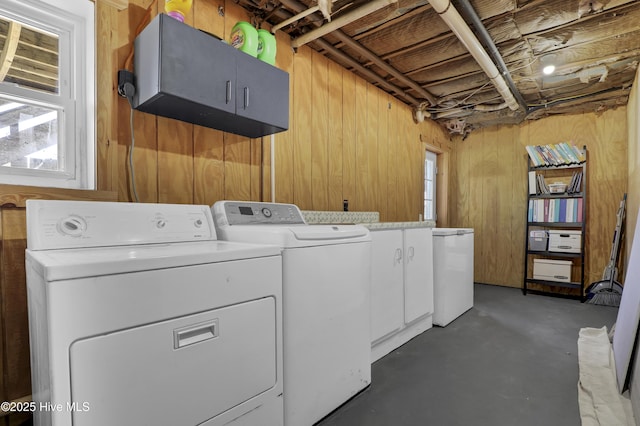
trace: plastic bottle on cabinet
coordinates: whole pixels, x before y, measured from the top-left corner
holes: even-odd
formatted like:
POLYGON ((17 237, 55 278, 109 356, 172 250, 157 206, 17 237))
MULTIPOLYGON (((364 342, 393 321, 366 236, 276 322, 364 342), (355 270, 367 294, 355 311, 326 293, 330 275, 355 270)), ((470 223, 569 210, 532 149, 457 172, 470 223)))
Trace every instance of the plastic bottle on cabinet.
POLYGON ((239 21, 232 29, 230 39, 230 45, 256 58, 258 54, 258 32, 249 22, 239 21))
POLYGON ((165 0, 165 12, 170 16, 178 21, 183 22, 187 13, 188 13, 192 6, 192 0, 165 0))
POLYGON ((257 58, 269 64, 274 65, 276 56, 276 41, 274 36, 269 31, 262 29, 257 30, 258 34, 258 39, 257 58))

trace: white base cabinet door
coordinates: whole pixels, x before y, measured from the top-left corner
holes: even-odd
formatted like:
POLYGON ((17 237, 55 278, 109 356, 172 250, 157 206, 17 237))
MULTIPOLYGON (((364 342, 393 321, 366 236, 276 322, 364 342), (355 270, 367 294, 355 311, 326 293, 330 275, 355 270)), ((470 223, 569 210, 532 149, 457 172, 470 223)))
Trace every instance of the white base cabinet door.
POLYGON ((371 318, 371 342, 377 341, 401 328, 404 322, 403 305, 404 301, 403 296, 403 233, 401 229, 395 230, 384 230, 371 232, 372 240, 371 318))
POLYGON ((372 230, 371 324, 372 362, 382 357, 424 331, 432 327, 432 316, 434 309, 433 243, 431 228, 398 229, 372 230))
POLYGON ((433 251, 432 232, 431 228, 403 229, 404 237, 404 323, 408 324, 426 315, 433 314, 434 308, 434 298, 433 251))

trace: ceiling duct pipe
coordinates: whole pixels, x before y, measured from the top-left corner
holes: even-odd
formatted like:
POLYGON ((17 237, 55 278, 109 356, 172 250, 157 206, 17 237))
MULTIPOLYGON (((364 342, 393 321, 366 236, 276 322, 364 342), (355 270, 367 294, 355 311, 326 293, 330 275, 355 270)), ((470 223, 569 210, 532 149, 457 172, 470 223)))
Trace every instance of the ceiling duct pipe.
POLYGON ((345 14, 318 28, 300 36, 292 41, 290 45, 294 48, 297 48, 321 37, 329 33, 361 18, 387 6, 391 4, 397 3, 398 0, 374 0, 367 3, 359 8, 345 14))
POLYGON ((494 62, 500 70, 502 75, 521 108, 526 112, 528 108, 526 102, 518 90, 502 57, 489 33, 474 9, 468 0, 456 0, 460 7, 460 12, 463 17, 472 24, 475 29, 475 33, 485 48, 492 57, 494 62))
POLYGON ((450 0, 428 0, 433 8, 450 28, 474 58, 492 82, 511 110, 518 110, 520 106, 502 77, 499 71, 477 38, 452 4, 450 0))

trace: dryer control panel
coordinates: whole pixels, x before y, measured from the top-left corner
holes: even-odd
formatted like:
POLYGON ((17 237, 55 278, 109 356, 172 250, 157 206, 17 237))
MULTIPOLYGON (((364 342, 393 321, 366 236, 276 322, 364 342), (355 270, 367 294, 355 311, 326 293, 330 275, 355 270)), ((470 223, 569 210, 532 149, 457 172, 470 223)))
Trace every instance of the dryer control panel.
POLYGON ((297 206, 291 204, 235 201, 221 201, 214 204, 212 208, 217 224, 222 225, 272 224, 276 225, 305 224, 302 214, 297 206))
POLYGON ((216 240, 216 234, 209 206, 143 203, 128 203, 52 200, 27 200, 27 247, 32 250, 100 247, 124 245, 179 242, 209 240, 216 240))

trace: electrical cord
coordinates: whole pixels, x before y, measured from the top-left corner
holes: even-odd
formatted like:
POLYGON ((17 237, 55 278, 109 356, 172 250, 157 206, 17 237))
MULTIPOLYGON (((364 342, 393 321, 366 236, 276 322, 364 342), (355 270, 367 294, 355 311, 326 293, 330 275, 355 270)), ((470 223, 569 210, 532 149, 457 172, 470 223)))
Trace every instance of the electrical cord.
POLYGON ((133 160, 133 154, 135 145, 134 128, 134 111, 131 107, 130 114, 130 123, 131 141, 131 145, 129 153, 129 163, 130 171, 132 186, 132 190, 135 202, 139 202, 139 198, 137 193, 135 175, 135 170, 133 160))
POLYGON ((134 117, 133 98, 135 94, 135 86, 128 82, 123 85, 122 94, 126 97, 129 103, 130 107, 130 124, 131 142, 131 146, 129 152, 129 162, 130 174, 132 186, 132 191, 135 202, 139 202, 139 198, 137 192, 136 186, 135 171, 133 160, 133 154, 135 146, 134 123, 134 117))

